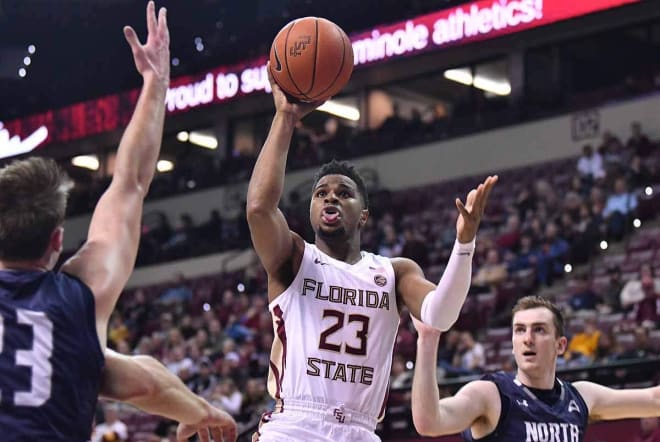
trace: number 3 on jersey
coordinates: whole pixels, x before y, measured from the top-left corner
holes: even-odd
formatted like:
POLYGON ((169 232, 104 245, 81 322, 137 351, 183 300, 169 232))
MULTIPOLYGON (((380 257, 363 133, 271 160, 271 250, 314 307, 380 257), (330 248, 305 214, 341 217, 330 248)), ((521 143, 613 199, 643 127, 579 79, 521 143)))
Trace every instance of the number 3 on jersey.
MULTIPOLYGON (((325 309, 323 313, 323 319, 330 317, 336 319, 336 323, 321 333, 319 343, 319 348, 336 352, 341 352, 342 343, 334 343, 328 342, 328 337, 344 327, 345 314, 341 311, 325 309)), ((364 356, 366 355, 369 324, 369 317, 361 314, 349 314, 347 323, 360 322, 361 328, 356 331, 356 337, 360 342, 359 348, 351 346, 347 343, 343 343, 346 353, 355 355, 364 356)))
MULTIPOLYGON (((52 366, 50 360, 53 349, 53 324, 45 313, 21 309, 17 309, 16 313, 17 323, 32 326, 33 334, 33 345, 31 350, 16 350, 15 365, 31 367, 30 391, 14 392, 14 402, 16 406, 24 406, 37 407, 42 405, 50 398, 51 386, 52 366)), ((0 315, 0 354, 4 349, 4 335, 5 329, 4 318, 0 315)))

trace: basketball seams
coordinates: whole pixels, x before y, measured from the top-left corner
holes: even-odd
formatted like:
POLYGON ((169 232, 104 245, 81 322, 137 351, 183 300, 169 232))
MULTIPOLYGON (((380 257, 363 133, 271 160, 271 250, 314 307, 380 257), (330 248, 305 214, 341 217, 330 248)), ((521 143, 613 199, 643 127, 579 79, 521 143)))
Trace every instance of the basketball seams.
POLYGON ((289 68, 288 61, 288 40, 289 36, 295 25, 298 22, 294 20, 288 30, 284 41, 285 53, 284 55, 287 74, 292 83, 302 97, 311 100, 311 98, 306 95, 298 85, 293 77, 289 68))
POLYGON ((337 25, 333 26, 338 35, 342 42, 342 58, 341 63, 336 75, 332 82, 329 83, 329 85, 315 96, 315 100, 333 87, 343 71, 345 62, 346 54, 346 42, 342 34, 343 31, 340 30, 337 25))
POLYGON ((315 28, 314 51, 314 60, 312 68, 312 77, 308 91, 305 93, 308 93, 313 90, 315 82, 316 66, 317 66, 319 41, 319 21, 317 17, 315 20, 315 28))

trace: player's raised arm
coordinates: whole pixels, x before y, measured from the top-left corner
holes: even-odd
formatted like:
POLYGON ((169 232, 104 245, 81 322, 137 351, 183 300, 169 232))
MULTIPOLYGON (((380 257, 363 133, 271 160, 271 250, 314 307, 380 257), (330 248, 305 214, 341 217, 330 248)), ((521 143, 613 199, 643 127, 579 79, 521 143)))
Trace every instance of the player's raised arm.
POLYGON ((499 394, 494 383, 487 381, 473 381, 462 388, 454 396, 440 400, 438 391, 437 372, 437 353, 440 336, 439 331, 413 318, 413 322, 418 332, 416 360, 412 391, 412 404, 413 422, 416 429, 423 436, 437 436, 458 433, 471 427, 476 424, 481 426, 481 430, 484 435, 490 433, 496 426, 500 411, 500 403, 499 394))
POLYGON ((197 432, 203 438, 211 432, 217 441, 234 441, 236 437, 236 424, 230 415, 213 407, 204 400, 190 391, 177 376, 171 373, 160 363, 150 356, 125 356, 107 349, 105 353, 106 365, 103 372, 100 393, 102 397, 129 403, 147 412, 175 420, 181 423, 180 430, 181 440, 185 440, 197 432))
POLYGON ((146 44, 141 45, 134 30, 128 26, 124 28, 124 33, 133 53, 135 64, 144 81, 134 113, 118 148, 114 174, 111 184, 99 201, 93 213, 86 243, 77 254, 64 265, 62 270, 77 276, 89 286, 94 294, 96 303, 97 328, 101 344, 105 347, 107 321, 121 292, 133 269, 139 240, 143 201, 153 178, 161 144, 165 111, 164 101, 169 83, 169 37, 165 9, 161 8, 157 18, 153 1, 147 4, 147 20, 148 36, 146 44))
POLYGON ((398 258, 391 260, 396 272, 397 286, 397 293, 401 295, 406 305, 415 317, 440 330, 448 330, 458 318, 461 309, 467 295, 471 280, 472 258, 474 251, 476 234, 486 206, 490 192, 498 180, 498 176, 490 176, 476 188, 470 191, 464 204, 457 198, 455 202, 459 214, 457 220, 457 235, 455 244, 444 272, 437 286, 425 278, 421 268, 410 260, 398 258))
POLYGON ((247 196, 247 217, 254 247, 267 272, 272 275, 279 271, 282 265, 292 256, 294 243, 292 234, 282 213, 278 207, 283 192, 286 162, 290 144, 295 125, 301 118, 317 107, 321 103, 309 103, 291 104, 270 74, 270 66, 268 66, 269 74, 276 111, 268 136, 258 157, 249 184, 247 196))
POLYGON ((585 401, 589 410, 590 420, 608 420, 632 418, 660 417, 660 386, 640 389, 614 389, 590 382, 584 381, 573 384, 585 401))

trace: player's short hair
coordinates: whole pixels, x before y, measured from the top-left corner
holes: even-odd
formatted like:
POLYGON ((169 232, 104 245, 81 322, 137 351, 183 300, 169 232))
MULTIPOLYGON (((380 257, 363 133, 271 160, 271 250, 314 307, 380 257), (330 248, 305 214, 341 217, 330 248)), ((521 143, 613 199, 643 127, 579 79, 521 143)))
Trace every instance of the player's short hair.
POLYGON ((27 159, 14 161, 0 170, 0 259, 11 261, 22 261, 38 259, 46 252, 52 232, 64 222, 68 195, 69 190, 72 186, 70 179, 54 160, 40 157, 32 157, 27 159))
POLYGON ((368 208, 368 193, 362 177, 353 164, 347 161, 338 161, 333 159, 333 160, 322 165, 317 172, 314 177, 312 189, 315 189, 318 182, 321 178, 327 175, 343 175, 353 180, 356 184, 362 200, 364 208, 368 208))
POLYGON ((512 310, 512 319, 517 312, 536 308, 545 308, 551 311, 553 315, 553 320, 556 331, 556 336, 560 337, 565 335, 565 322, 561 310, 553 303, 547 299, 540 296, 528 296, 521 298, 517 301, 512 310))

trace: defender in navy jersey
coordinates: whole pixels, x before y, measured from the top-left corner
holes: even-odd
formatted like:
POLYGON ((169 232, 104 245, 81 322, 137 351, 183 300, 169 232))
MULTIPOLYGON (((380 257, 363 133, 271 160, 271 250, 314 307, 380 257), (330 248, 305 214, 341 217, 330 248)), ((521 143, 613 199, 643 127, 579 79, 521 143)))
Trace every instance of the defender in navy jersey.
POLYGON ((583 381, 572 384, 556 378, 556 358, 565 351, 567 345, 562 314, 554 304, 540 297, 531 296, 519 299, 513 310, 513 351, 518 369, 515 375, 501 372, 487 375, 480 380, 468 383, 452 397, 439 400, 437 390, 436 368, 437 354, 440 333, 414 320, 418 333, 418 347, 412 395, 413 420, 419 434, 435 436, 463 432, 464 440, 471 442, 583 442, 588 421, 660 416, 660 387, 637 389, 615 390, 594 383, 583 381))
POLYGON ((133 268, 138 246, 143 201, 153 177, 160 148, 165 110, 164 103, 169 81, 169 36, 164 8, 156 15, 154 3, 149 1, 147 8, 148 41, 142 46, 132 28, 124 27, 125 36, 132 50, 135 66, 145 81, 134 113, 117 151, 113 180, 94 210, 85 245, 57 272, 52 271, 62 251, 64 218, 70 181, 54 161, 36 157, 14 162, 0 170, 0 439, 4 442, 83 442, 89 440, 98 393, 130 402, 146 410, 179 420, 184 424, 179 431, 181 437, 211 429, 217 433, 226 428, 230 440, 236 434, 232 419, 195 396, 150 357, 125 358, 105 350, 108 321, 117 300, 133 268), (109 365, 104 370, 104 355, 109 365))

